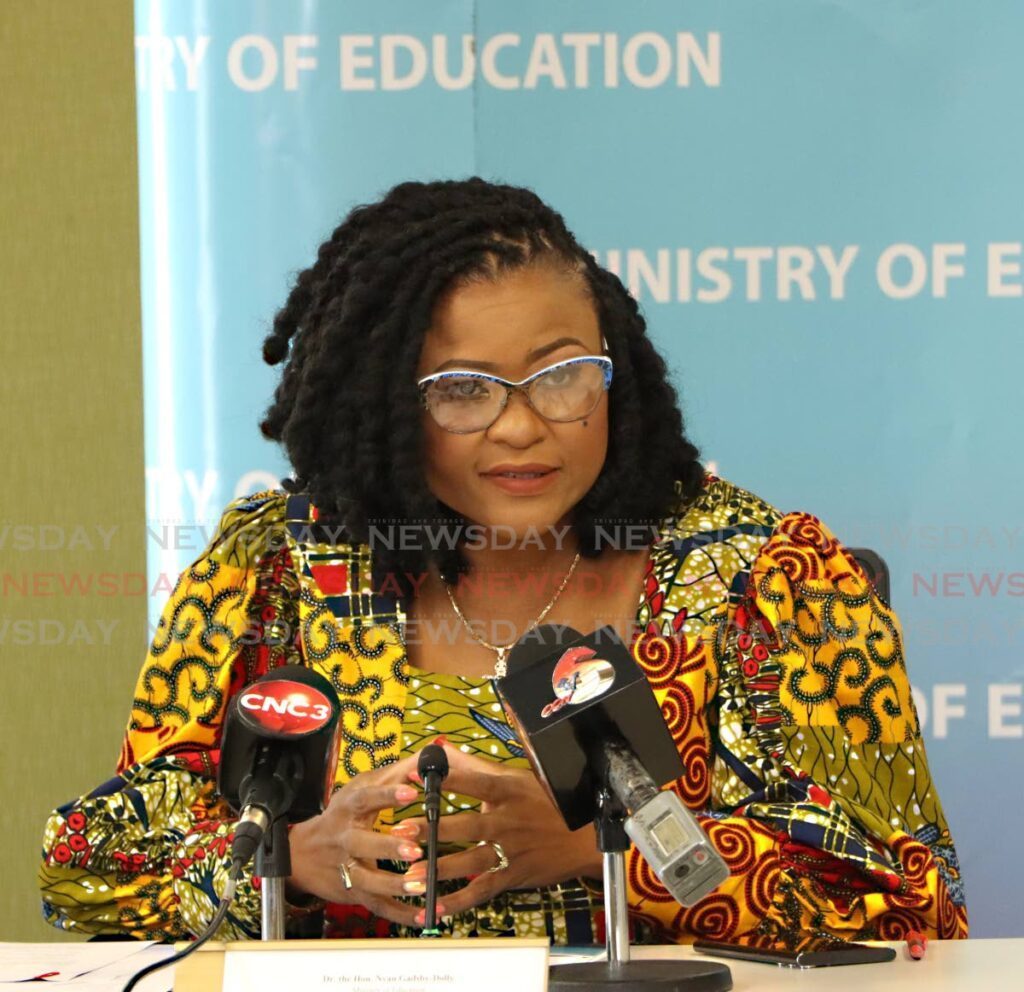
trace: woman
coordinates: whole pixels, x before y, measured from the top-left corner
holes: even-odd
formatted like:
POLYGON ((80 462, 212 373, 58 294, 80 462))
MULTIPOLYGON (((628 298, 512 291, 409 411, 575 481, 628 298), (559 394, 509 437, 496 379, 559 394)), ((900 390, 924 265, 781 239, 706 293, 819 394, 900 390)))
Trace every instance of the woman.
MULTIPOLYGON (((928 770, 904 663, 898 619, 827 527, 809 513, 783 513, 749 492, 704 471, 685 433, 673 390, 632 297, 575 240, 560 217, 528 190, 473 180, 396 186, 380 202, 353 210, 298 279, 264 346, 264 358, 285 368, 261 431, 284 446, 296 475, 284 488, 233 501, 203 555, 179 578, 141 672, 116 778, 50 816, 41 877, 46 918, 62 929, 173 938, 202 931, 225 881, 232 817, 213 787, 222 717, 232 693, 276 664, 301 661, 327 675, 340 695, 344 723, 336 790, 324 814, 291 829, 290 916, 327 935, 412 934, 423 922, 423 833, 414 755, 439 737, 451 760, 442 825, 441 912, 451 934, 542 934, 571 945, 601 940, 600 859, 592 829, 567 832, 503 719, 491 681, 502 677, 507 647, 538 623, 563 623, 583 631, 612 624, 646 672, 687 769, 675 787, 732 869, 729 880, 688 910, 673 902, 635 849, 628 856, 633 939, 689 941, 699 936, 792 946, 813 932, 849 939, 896 938, 910 928, 938 937, 966 937, 966 918, 955 852, 928 770)), ((257 935, 260 903, 251 879, 244 883, 221 936, 257 935)))

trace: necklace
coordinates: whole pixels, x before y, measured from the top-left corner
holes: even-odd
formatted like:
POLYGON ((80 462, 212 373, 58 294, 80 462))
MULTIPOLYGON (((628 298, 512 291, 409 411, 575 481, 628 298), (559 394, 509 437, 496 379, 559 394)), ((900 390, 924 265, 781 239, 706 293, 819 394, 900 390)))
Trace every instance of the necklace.
MULTIPOLYGON (((453 609, 470 635, 482 646, 496 653, 496 659, 493 678, 503 678, 507 672, 507 654, 517 641, 502 645, 491 644, 475 632, 456 602, 451 586, 445 581, 444 586, 453 609)), ((567 572, 558 588, 551 599, 533 622, 525 629, 524 634, 538 626, 553 606, 571 578, 579 562, 581 555, 577 552, 567 572)))

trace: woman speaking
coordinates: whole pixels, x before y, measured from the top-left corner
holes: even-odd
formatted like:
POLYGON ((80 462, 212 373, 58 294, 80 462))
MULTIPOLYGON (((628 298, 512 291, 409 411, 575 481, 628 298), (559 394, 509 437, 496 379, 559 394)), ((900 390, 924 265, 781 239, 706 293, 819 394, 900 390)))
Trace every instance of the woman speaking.
MULTIPOLYGON (((46 919, 64 930, 174 940, 203 931, 226 881, 233 819, 214 787, 222 719, 231 696, 276 665, 301 662, 329 678, 341 701, 343 725, 335 790, 325 813, 291 828, 291 932, 329 936, 410 935, 424 925, 425 836, 415 754, 437 739, 450 757, 440 829, 443 930, 453 935, 547 936, 560 945, 602 941, 601 860, 592 828, 568 832, 505 721, 495 693, 510 646, 539 623, 558 623, 586 632, 611 624, 644 669, 687 771, 674 785, 730 868, 730 878, 688 910, 671 899, 635 848, 627 854, 632 940, 691 942, 696 936, 789 947, 815 932, 852 940, 901 938, 910 928, 938 937, 966 937, 966 916, 957 858, 924 752, 896 615, 827 526, 807 512, 782 512, 747 490, 705 471, 686 435, 673 388, 632 296, 574 239, 561 217, 528 190, 474 180, 399 184, 378 202, 354 209, 300 274, 263 345, 264 359, 284 369, 260 430, 283 447, 295 475, 283 487, 233 500, 204 552, 177 580, 139 676, 116 776, 48 818, 40 876, 46 919)), ((259 936, 259 892, 246 875, 220 937, 259 936)))

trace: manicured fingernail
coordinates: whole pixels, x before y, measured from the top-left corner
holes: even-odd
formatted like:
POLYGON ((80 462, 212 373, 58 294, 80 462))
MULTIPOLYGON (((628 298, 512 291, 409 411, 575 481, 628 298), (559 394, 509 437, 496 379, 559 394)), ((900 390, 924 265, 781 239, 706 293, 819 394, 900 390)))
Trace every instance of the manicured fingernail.
POLYGON ((422 784, 422 778, 419 773, 415 770, 409 772, 409 778, 418 782, 422 784))
POLYGON ((410 786, 403 785, 398 787, 397 788, 395 794, 398 800, 407 802, 415 799, 418 794, 417 790, 410 786))
POLYGON ((416 837, 419 832, 417 825, 411 822, 404 822, 391 827, 391 833, 394 835, 411 839, 416 837))
POLYGON ((413 894, 419 894, 425 892, 425 883, 421 881, 411 880, 403 883, 403 888, 405 892, 413 894))
POLYGON ((413 880, 418 879, 422 880, 425 876, 425 869, 422 864, 412 865, 405 873, 405 878, 408 880, 413 880))
POLYGON ((466 876, 468 882, 469 881, 473 881, 479 877, 479 875, 477 874, 470 874, 466 876))
POLYGON ((402 843, 398 848, 399 854, 407 860, 417 860, 421 858, 423 854, 421 848, 415 845, 402 843))
POLYGON ((448 743, 448 738, 444 735, 440 735, 434 739, 433 744, 443 747, 448 743))

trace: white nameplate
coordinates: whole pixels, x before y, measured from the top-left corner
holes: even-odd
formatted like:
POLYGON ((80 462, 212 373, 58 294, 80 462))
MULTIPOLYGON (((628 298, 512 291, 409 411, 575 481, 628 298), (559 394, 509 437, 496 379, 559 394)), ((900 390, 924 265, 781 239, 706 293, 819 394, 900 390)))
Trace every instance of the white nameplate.
MULTIPOLYGON (((283 989, 299 989, 316 992, 478 992, 485 986, 489 992, 547 992, 549 947, 547 939, 381 939, 369 940, 310 940, 262 943, 256 942, 232 942, 211 947, 211 951, 221 951, 223 964, 222 992, 279 992, 283 989)), ((200 992, 193 982, 175 981, 176 992, 200 992)), ((200 959, 205 948, 192 957, 200 959)))

